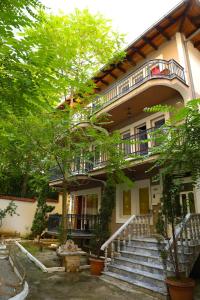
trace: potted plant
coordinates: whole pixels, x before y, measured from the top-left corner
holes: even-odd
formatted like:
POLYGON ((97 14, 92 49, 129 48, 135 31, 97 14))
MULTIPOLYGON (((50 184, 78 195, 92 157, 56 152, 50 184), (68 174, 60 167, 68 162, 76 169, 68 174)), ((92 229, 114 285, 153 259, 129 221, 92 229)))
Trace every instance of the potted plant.
POLYGON ((91 253, 94 255, 90 258, 91 270, 91 274, 94 275, 101 275, 101 273, 104 267, 104 262, 103 258, 100 257, 102 253, 101 248, 102 244, 108 239, 110 235, 109 224, 111 219, 112 213, 115 203, 115 181, 110 176, 105 184, 105 185, 102 196, 101 203, 101 208, 99 213, 94 231, 94 237, 90 242, 91 253))
POLYGON ((103 270, 104 266, 104 261, 101 257, 100 259, 101 252, 100 248, 105 241, 107 237, 107 232, 104 231, 102 225, 101 218, 100 214, 98 220, 98 221, 95 227, 94 233, 94 237, 90 242, 90 247, 92 256, 90 257, 91 273, 92 275, 96 275, 99 276, 103 270))
POLYGON ((181 272, 180 265, 178 250, 178 242, 176 239, 176 226, 180 223, 184 216, 184 212, 180 205, 179 197, 180 187, 180 183, 175 183, 175 179, 174 179, 172 174, 165 174, 163 178, 163 196, 161 200, 161 211, 158 219, 157 228, 157 232, 161 234, 168 242, 169 246, 167 250, 162 250, 161 256, 165 262, 165 266, 167 267, 168 261, 173 267, 173 271, 174 275, 166 278, 166 282, 169 292, 170 296, 172 300, 193 300, 193 292, 195 284, 194 280, 186 277, 184 273, 181 272), (172 242, 170 246, 170 235, 172 242))

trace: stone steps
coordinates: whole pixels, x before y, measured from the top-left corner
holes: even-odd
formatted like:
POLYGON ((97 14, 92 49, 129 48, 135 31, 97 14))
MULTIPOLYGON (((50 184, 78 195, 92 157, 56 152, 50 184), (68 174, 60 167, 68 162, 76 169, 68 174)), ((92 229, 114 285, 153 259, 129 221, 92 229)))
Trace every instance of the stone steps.
POLYGON ((162 265, 162 261, 161 257, 151 255, 151 257, 149 254, 145 254, 136 252, 121 250, 123 251, 120 251, 122 257, 126 257, 132 259, 144 262, 154 263, 157 264, 162 265))
POLYGON ((125 287, 129 286, 130 290, 132 287, 134 290, 138 290, 151 295, 152 297, 153 295, 153 299, 160 299, 164 300, 167 299, 167 291, 165 287, 164 288, 156 287, 158 286, 153 286, 147 283, 143 282, 139 280, 134 279, 127 276, 117 274, 113 272, 107 271, 108 272, 103 272, 103 276, 101 276, 103 280, 107 281, 107 282, 115 284, 119 287, 123 288, 123 285, 125 285, 125 287))
POLYGON ((130 242, 131 245, 142 246, 140 247, 144 246, 149 248, 154 247, 152 248, 158 247, 159 243, 160 245, 164 245, 168 242, 164 241, 159 242, 156 238, 132 238, 130 242))
POLYGON ((142 282, 143 283, 148 284, 151 286, 156 286, 160 288, 164 288, 164 276, 160 274, 156 274, 148 272, 142 270, 136 269, 122 265, 112 264, 109 267, 109 271, 122 276, 128 277, 131 279, 142 282))
POLYGON ((134 238, 125 245, 126 246, 121 245, 120 255, 115 257, 109 265, 107 270, 103 275, 106 280, 116 281, 117 280, 121 283, 125 284, 127 283, 133 287, 137 289, 141 289, 156 297, 154 298, 166 299, 167 295, 167 291, 166 286, 164 281, 165 277, 162 259, 160 256, 160 248, 163 248, 164 242, 158 243, 157 239, 153 238, 134 238))
POLYGON ((164 274, 163 267, 161 264, 155 264, 147 262, 140 261, 119 256, 115 258, 115 264, 119 265, 123 265, 131 268, 144 271, 149 272, 153 274, 159 274, 163 275, 164 274))
POLYGON ((126 251, 135 252, 139 254, 140 252, 143 256, 143 254, 150 255, 158 257, 160 256, 160 253, 158 247, 152 246, 150 247, 146 246, 134 245, 129 245, 129 244, 124 247, 121 248, 126 251))

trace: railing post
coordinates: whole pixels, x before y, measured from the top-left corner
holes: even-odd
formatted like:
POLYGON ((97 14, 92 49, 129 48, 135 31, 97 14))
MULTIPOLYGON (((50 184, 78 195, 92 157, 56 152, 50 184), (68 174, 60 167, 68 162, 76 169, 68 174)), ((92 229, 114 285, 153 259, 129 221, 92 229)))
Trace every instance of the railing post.
POLYGON ((106 246, 105 250, 104 254, 105 253, 104 267, 104 269, 105 273, 108 269, 108 249, 106 246))

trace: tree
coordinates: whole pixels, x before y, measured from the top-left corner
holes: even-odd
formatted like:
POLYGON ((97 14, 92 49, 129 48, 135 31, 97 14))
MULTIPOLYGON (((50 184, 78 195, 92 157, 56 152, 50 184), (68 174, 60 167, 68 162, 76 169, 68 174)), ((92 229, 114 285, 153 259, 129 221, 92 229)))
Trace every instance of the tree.
POLYGON ((32 225, 31 230, 32 233, 34 237, 38 236, 40 240, 41 235, 47 227, 48 213, 52 212, 54 208, 54 206, 47 205, 46 201, 48 196, 48 188, 41 185, 40 190, 38 194, 37 201, 37 207, 32 225))
MULTIPOLYGON (((71 105, 75 98, 83 107, 95 97, 95 84, 91 78, 99 68, 109 61, 114 63, 123 57, 124 53, 120 51, 123 37, 112 30, 110 22, 98 14, 93 15, 87 10, 81 11, 77 10, 73 13, 68 15, 56 16, 45 14, 43 10, 37 17, 37 22, 32 23, 22 34, 18 33, 19 39, 14 39, 11 48, 8 44, 4 58, 5 67, 2 72, 2 84, 0 110, 4 117, 0 123, 2 140, 0 150, 2 157, 0 168, 3 172, 10 169, 13 176, 21 174, 25 180, 40 176, 47 175, 51 167, 57 165, 64 179, 64 191, 63 212, 66 212, 66 193, 71 177, 72 161, 76 158, 80 158, 85 153, 84 159, 89 163, 92 159, 90 150, 91 146, 107 150, 116 145, 116 139, 120 140, 117 134, 110 137, 104 129, 97 128, 93 121, 87 130, 73 130, 74 119, 75 113, 82 113, 77 106, 60 111, 53 108, 59 101, 66 98, 71 99, 71 105), (14 65, 9 65, 14 55, 14 65), (97 145, 93 142, 89 145, 90 141, 96 141, 97 145), (5 117, 10 121, 5 123, 5 117)), ((65 217, 62 222, 67 222, 65 217)))
POLYGON ((106 19, 99 14, 93 15, 87 10, 82 11, 78 10, 68 15, 61 15, 57 16, 45 14, 41 15, 41 22, 36 23, 34 27, 29 28, 26 32, 23 38, 23 42, 26 48, 27 56, 27 60, 31 65, 31 71, 36 74, 35 81, 41 96, 48 102, 53 102, 57 103, 59 99, 64 99, 69 96, 87 102, 91 99, 89 96, 94 94, 95 83, 92 78, 98 70, 110 61, 118 61, 125 55, 121 50, 123 36, 112 30, 110 21, 106 19))
POLYGON ((152 138, 157 141, 157 146, 152 149, 152 154, 159 153, 159 156, 154 165, 154 167, 158 167, 162 168, 162 174, 174 174, 183 175, 189 172, 192 177, 194 183, 199 179, 200 175, 200 138, 199 140, 200 132, 200 99, 194 99, 187 102, 186 106, 180 109, 175 109, 174 107, 166 106, 159 105, 151 108, 145 109, 149 112, 166 112, 166 111, 171 113, 171 118, 159 129, 152 133, 152 138))
POLYGON ((0 2, 0 59, 1 63, 0 74, 0 116, 4 118, 11 112, 18 114, 26 113, 32 107, 33 111, 33 102, 38 102, 35 92, 35 100, 33 101, 33 92, 35 89, 33 74, 28 70, 26 60, 26 54, 24 51, 24 46, 19 37, 19 33, 23 31, 26 26, 32 26, 37 21, 39 21, 38 16, 38 11, 43 8, 39 0, 7 0, 0 2))
MULTIPOLYGON (((75 164, 78 172, 84 166, 94 164, 94 152, 99 153, 101 150, 107 157, 107 171, 109 174, 117 173, 113 175, 119 180, 125 180, 125 176, 120 168, 126 165, 123 154, 118 146, 121 142, 121 138, 118 132, 109 135, 107 131, 98 125, 97 119, 94 124, 94 118, 91 120, 88 119, 88 126, 85 128, 74 126, 74 115, 81 112, 83 108, 72 108, 68 107, 63 111, 55 110, 50 114, 46 114, 36 117, 31 116, 23 120, 24 138, 28 141, 29 147, 34 149, 35 155, 40 158, 40 171, 45 176, 49 176, 53 168, 62 177, 63 203, 62 212, 63 210, 62 226, 64 235, 63 240, 66 238, 67 225, 66 220, 67 207, 66 206, 66 201, 68 189, 72 182, 75 183, 77 179, 73 176, 75 164)), ((90 175, 85 168, 82 172, 89 178, 90 175)))
POLYGON ((173 107, 159 105, 152 108, 147 109, 147 111, 152 112, 160 111, 164 112, 169 111, 172 115, 171 119, 159 129, 155 131, 152 135, 153 140, 157 142, 157 146, 152 151, 152 153, 157 153, 159 156, 153 167, 160 167, 163 185, 163 195, 161 201, 161 211, 158 220, 157 229, 159 233, 168 238, 168 225, 170 225, 172 230, 173 250, 170 247, 170 255, 174 268, 176 278, 180 279, 181 276, 179 266, 178 245, 175 237, 176 229, 176 225, 179 224, 185 215, 184 207, 181 209, 179 198, 181 178, 188 174, 192 177, 194 185, 199 180, 200 174, 200 112, 199 107, 200 103, 200 99, 195 99, 188 102, 184 108, 178 110, 173 107))
POLYGON ((17 207, 15 203, 12 200, 5 209, 0 209, 0 227, 2 226, 2 222, 3 220, 6 216, 7 215, 14 216, 12 215, 17 214, 16 211, 17 207))

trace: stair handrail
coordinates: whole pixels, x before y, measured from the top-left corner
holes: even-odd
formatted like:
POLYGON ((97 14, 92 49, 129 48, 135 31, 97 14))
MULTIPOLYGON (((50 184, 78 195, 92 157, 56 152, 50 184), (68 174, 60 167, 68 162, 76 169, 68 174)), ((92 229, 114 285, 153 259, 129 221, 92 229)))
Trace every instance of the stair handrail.
POLYGON ((132 220, 136 218, 136 215, 132 215, 117 231, 101 246, 101 250, 104 251, 118 236, 122 233, 124 229, 128 227, 128 226, 132 221, 132 220))
POLYGON ((170 238, 169 243, 167 248, 168 250, 171 246, 172 248, 173 243, 178 241, 178 240, 186 225, 191 217, 192 214, 190 213, 188 213, 182 221, 182 222, 177 225, 175 229, 175 241, 172 236, 171 239, 170 238))
MULTIPOLYGON (((177 225, 175 229, 175 241, 172 236, 167 246, 166 247, 167 252, 168 250, 168 255, 171 255, 172 251, 173 243, 178 243, 176 242, 180 241, 180 248, 182 257, 184 257, 187 252, 188 251, 184 249, 189 249, 193 252, 191 252, 189 260, 187 264, 182 267, 185 268, 181 271, 185 271, 188 276, 190 272, 197 257, 200 252, 200 233, 199 229, 200 225, 200 213, 188 213, 182 221, 182 222, 177 225), (194 250, 198 248, 198 251, 194 250)), ((190 250, 188 253, 189 254, 190 250)))

